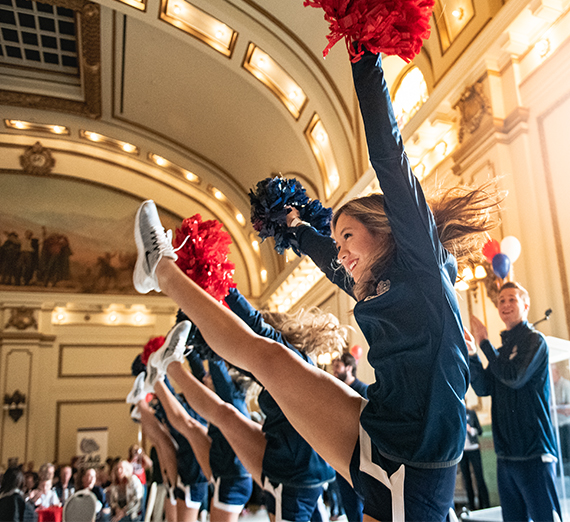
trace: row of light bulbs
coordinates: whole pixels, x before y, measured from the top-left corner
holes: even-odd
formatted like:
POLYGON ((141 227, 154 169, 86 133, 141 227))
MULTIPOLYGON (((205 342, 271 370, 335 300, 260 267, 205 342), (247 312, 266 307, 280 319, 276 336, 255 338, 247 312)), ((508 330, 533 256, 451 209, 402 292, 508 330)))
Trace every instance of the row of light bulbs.
POLYGON ((88 323, 97 324, 131 326, 145 326, 153 322, 150 314, 139 310, 135 312, 130 311, 125 313, 115 310, 109 310, 97 313, 88 313, 69 310, 64 307, 59 307, 54 310, 52 314, 52 324, 59 325, 83 324, 88 323))

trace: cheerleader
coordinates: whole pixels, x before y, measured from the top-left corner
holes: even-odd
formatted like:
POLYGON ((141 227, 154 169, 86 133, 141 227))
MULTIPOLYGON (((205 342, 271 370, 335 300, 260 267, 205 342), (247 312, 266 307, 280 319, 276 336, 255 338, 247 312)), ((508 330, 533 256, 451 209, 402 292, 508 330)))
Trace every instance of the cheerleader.
MULTIPOLYGON (((154 410, 146 401, 146 395, 153 391, 149 384, 151 378, 157 378, 151 362, 154 354, 148 359, 147 370, 138 374, 132 389, 127 398, 127 402, 135 405, 132 416, 141 421, 143 431, 156 448, 164 480, 168 487, 170 503, 164 506, 168 521, 181 522, 196 522, 203 502, 207 499, 208 481, 203 472, 197 457, 187 439, 168 421, 166 411, 170 404, 165 407, 160 400, 154 400, 154 410)), ((166 379, 161 383, 177 406, 183 410, 187 416, 206 433, 206 421, 196 414, 181 395, 177 394, 166 379)), ((165 342, 170 342, 168 336, 165 342)))
MULTIPOLYGON (((334 471, 307 443, 293 428, 277 404, 265 389, 259 395, 259 404, 266 417, 262 427, 244 415, 245 401, 241 399, 241 407, 228 399, 233 394, 224 360, 210 360, 210 372, 218 390, 221 384, 226 391, 223 395, 225 400, 221 400, 188 371, 182 364, 181 351, 176 353, 165 346, 157 354, 158 373, 166 372, 180 387, 195 409, 221 431, 241 461, 264 491, 264 500, 272 520, 309 521, 317 508, 323 485, 334 478, 334 471)), ((341 350, 345 344, 345 331, 331 314, 303 312, 294 316, 287 314, 276 314, 268 317, 278 328, 271 327, 236 289, 231 289, 226 299, 228 306, 256 332, 285 344, 298 357, 312 365, 308 353, 334 349, 341 350)))
POLYGON ((464 396, 469 383, 466 345, 454 287, 458 266, 476 244, 472 238, 493 227, 487 211, 496 203, 484 190, 446 194, 428 206, 420 185, 412 173, 394 115, 379 56, 367 52, 351 67, 364 121, 371 162, 377 174, 383 194, 353 200, 336 212, 333 222, 334 240, 320 235, 291 215, 291 227, 298 227, 297 236, 301 250, 308 253, 331 280, 358 300, 353 313, 370 346, 368 358, 375 372, 376 382, 369 386, 367 401, 336 378, 306 363, 282 345, 252 333, 248 327, 186 277, 175 264, 176 255, 161 224, 154 203, 145 201, 137 213, 135 236, 139 252, 134 274, 135 288, 140 292, 163 289, 198 327, 211 349, 231 363, 252 372, 272 395, 294 427, 312 447, 346 479, 364 499, 364 520, 445 520, 452 510, 457 463, 461 457, 466 432, 464 396))
MULTIPOLYGON (((179 432, 183 434, 191 445, 204 474, 214 485, 214 492, 210 506, 210 519, 219 522, 236 522, 252 492, 252 479, 218 428, 210 423, 207 430, 198 422, 187 414, 186 410, 181 406, 164 382, 164 372, 160 369, 164 364, 164 360, 156 366, 159 370, 153 386, 156 394, 164 408, 169 421, 179 432)), ((210 361, 209 367, 212 378, 205 371, 195 352, 191 352, 189 358, 194 374, 187 373, 202 388, 201 379, 218 383, 216 389, 212 386, 212 391, 217 392, 221 400, 226 402, 239 410, 242 415, 249 419, 249 414, 245 405, 245 396, 235 387, 223 361, 210 361)), ((188 338, 186 327, 190 322, 183 321, 173 329, 171 346, 176 346, 176 339, 188 338)), ((184 342, 176 354, 178 362, 182 362, 185 349, 184 342)), ((193 394, 188 393, 187 388, 182 385, 182 389, 194 406, 193 394)), ((169 348, 166 343, 161 353, 157 352, 160 357, 169 348)), ((152 358, 151 364, 157 359, 152 358)))

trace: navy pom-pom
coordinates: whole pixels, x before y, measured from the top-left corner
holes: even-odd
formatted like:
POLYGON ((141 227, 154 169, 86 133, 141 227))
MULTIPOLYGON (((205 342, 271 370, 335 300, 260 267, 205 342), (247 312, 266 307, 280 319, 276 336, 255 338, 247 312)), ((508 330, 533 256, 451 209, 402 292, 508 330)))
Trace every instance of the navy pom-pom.
POLYGON ((295 235, 287 226, 286 217, 289 211, 286 207, 298 208, 302 220, 307 222, 323 235, 330 235, 330 224, 332 217, 332 209, 323 207, 318 200, 310 200, 304 188, 295 178, 287 179, 278 176, 273 178, 267 178, 257 183, 255 191, 251 190, 249 194, 251 206, 251 221, 254 228, 263 242, 268 237, 273 237, 275 241, 275 250, 282 255, 286 249, 292 248, 297 255, 301 255, 295 235))

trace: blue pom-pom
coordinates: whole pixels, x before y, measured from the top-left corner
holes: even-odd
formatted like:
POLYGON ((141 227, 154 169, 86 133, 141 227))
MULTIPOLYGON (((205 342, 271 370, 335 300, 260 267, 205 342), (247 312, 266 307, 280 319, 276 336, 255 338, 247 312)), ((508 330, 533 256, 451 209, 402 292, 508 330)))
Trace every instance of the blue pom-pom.
POLYGON ((282 255, 286 249, 291 248, 297 255, 301 255, 295 235, 287 226, 286 217, 289 211, 286 207, 293 207, 298 209, 302 220, 307 222, 322 234, 330 235, 330 224, 332 217, 332 209, 323 207, 318 200, 311 201, 306 194, 306 190, 295 178, 287 179, 278 176, 273 178, 267 178, 257 183, 256 190, 251 190, 249 194, 251 206, 251 221, 262 242, 268 237, 273 237, 275 241, 275 250, 282 255))

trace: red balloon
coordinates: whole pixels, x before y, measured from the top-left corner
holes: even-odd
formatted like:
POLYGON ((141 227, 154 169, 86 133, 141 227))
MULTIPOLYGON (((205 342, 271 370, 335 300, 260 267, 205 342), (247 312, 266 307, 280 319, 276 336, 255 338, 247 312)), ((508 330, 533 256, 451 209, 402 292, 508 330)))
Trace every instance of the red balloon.
POLYGON ((484 245, 482 249, 482 253, 489 263, 491 264, 493 259, 496 254, 500 253, 500 244, 496 239, 491 239, 484 245))
POLYGON ((363 350, 361 346, 357 345, 355 345, 350 349, 350 353, 355 357, 355 359, 359 360, 362 355, 363 350))

